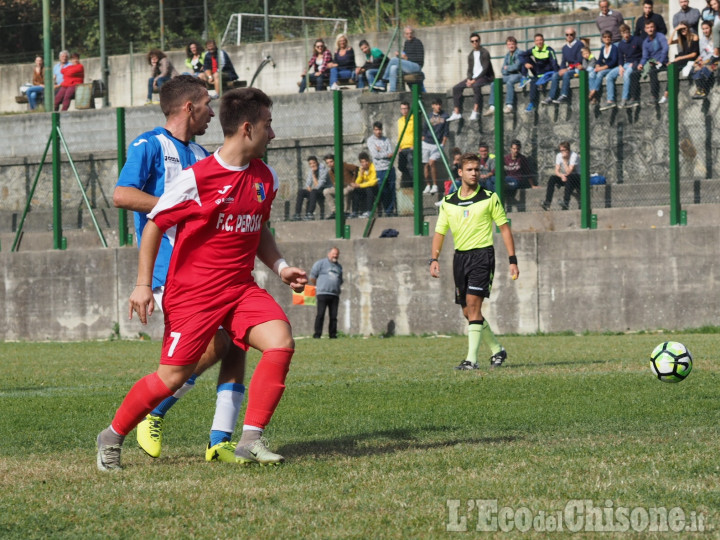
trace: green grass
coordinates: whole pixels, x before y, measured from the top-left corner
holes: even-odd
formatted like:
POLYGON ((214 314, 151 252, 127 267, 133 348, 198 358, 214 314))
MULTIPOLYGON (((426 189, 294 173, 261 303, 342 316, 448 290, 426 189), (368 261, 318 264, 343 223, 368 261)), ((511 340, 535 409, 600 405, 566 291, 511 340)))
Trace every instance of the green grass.
MULTIPOLYGON (((573 499, 591 499, 596 507, 680 507, 688 514, 702 511, 708 536, 714 538, 720 525, 720 463, 718 456, 720 413, 717 333, 505 337, 501 339, 509 354, 507 366, 490 372, 484 359, 480 372, 457 372, 452 369, 465 355, 466 338, 410 337, 298 341, 285 395, 267 433, 272 449, 284 454, 288 463, 275 469, 204 462, 204 448, 213 413, 216 370, 205 375, 167 417, 163 457, 152 461, 137 448, 131 433, 123 451, 124 472, 111 476, 95 469, 95 435, 106 426, 133 381, 156 368, 160 343, 120 341, 52 344, 3 343, 0 347, 0 538, 188 538, 287 537, 415 538, 458 537, 445 529, 450 520, 447 500, 458 500, 469 531, 460 537, 476 536, 477 511, 467 513, 469 499, 497 499, 497 505, 556 513, 573 499), (694 370, 687 380, 674 386, 653 379, 647 359, 655 344, 668 339, 684 342, 694 355, 694 370)), ((517 538, 559 536, 531 530, 498 535, 517 538)), ((686 533, 661 533, 662 538, 685 537, 686 533)), ((251 369, 259 359, 257 353, 250 353, 251 369)), ((631 531, 622 537, 648 537, 631 531)))

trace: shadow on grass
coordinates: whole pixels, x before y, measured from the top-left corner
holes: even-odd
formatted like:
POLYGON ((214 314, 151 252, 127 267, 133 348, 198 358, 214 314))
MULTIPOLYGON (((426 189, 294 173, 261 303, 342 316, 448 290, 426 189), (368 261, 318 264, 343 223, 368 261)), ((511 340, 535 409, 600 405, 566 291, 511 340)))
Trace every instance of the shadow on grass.
POLYGON ((541 367, 548 366, 552 367, 556 366, 575 365, 607 364, 608 360, 569 360, 567 361, 559 361, 536 363, 511 363, 503 364, 502 369, 507 369, 527 367, 541 367))
POLYGON ((511 436, 489 437, 457 437, 449 439, 430 441, 421 441, 421 433, 430 431, 439 433, 451 431, 453 427, 414 430, 404 429, 386 430, 347 436, 338 438, 317 440, 284 445, 276 451, 287 457, 312 456, 333 456, 342 455, 350 457, 357 457, 390 454, 402 451, 413 450, 425 450, 455 446, 459 444, 467 444, 472 445, 506 443, 516 441, 519 437, 511 436))

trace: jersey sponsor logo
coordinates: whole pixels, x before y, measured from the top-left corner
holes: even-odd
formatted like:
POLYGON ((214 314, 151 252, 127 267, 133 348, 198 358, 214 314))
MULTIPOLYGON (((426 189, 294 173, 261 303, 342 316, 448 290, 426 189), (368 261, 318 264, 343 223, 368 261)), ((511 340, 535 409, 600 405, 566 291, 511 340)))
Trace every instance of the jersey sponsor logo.
POLYGON ((225 203, 229 203, 234 202, 234 198, 232 197, 228 197, 224 198, 219 198, 215 200, 216 205, 219 205, 225 203))
POLYGON ((255 188, 258 202, 262 202, 265 200, 266 196, 265 187, 264 189, 264 184, 257 182, 259 183, 255 183, 255 188))
POLYGON ((215 229, 230 232, 251 233, 259 231, 262 225, 262 214, 252 215, 241 215, 235 216, 232 214, 219 213, 215 229))
POLYGON ((140 139, 134 143, 133 146, 137 147, 144 143, 148 143, 148 140, 146 139, 140 139))
POLYGON ((165 162, 180 163, 180 159, 176 156, 165 155, 165 162))

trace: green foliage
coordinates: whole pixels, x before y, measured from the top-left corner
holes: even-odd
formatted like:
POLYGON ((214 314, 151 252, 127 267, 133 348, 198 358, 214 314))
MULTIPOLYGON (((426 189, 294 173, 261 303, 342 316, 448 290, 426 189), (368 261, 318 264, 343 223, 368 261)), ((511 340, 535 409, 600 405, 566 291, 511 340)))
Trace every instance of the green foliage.
MULTIPOLYGON (((657 335, 501 336, 510 356, 504 368, 489 370, 484 349, 480 370, 460 373, 452 369, 465 354, 466 338, 401 337, 389 338, 299 339, 282 401, 267 433, 271 448, 287 457, 285 466, 270 469, 204 462, 204 449, 213 415, 217 367, 205 374, 166 417, 163 456, 153 461, 136 448, 134 432, 127 437, 122 455, 126 470, 110 476, 95 469, 95 435, 108 424, 129 387, 156 366, 161 343, 134 341, 74 343, 4 343, 0 349, 3 383, 0 392, 0 538, 254 538, 437 538, 447 536, 448 500, 497 499, 499 505, 557 512, 571 499, 588 499, 601 508, 610 500, 615 507, 677 507, 702 513, 714 530, 702 537, 715 537, 719 516, 717 444, 719 433, 717 334, 673 334, 693 351, 695 368, 687 380, 673 386, 657 381, 651 374, 648 355, 663 338, 657 335)), ((530 530, 499 535, 504 538, 555 537, 530 530)), ((248 362, 248 380, 260 355, 251 350, 248 362)), ((468 516, 468 537, 473 535, 478 510, 468 516)), ((688 533, 663 532, 649 537, 684 538, 688 533)), ((629 538, 647 537, 630 532, 629 538)))

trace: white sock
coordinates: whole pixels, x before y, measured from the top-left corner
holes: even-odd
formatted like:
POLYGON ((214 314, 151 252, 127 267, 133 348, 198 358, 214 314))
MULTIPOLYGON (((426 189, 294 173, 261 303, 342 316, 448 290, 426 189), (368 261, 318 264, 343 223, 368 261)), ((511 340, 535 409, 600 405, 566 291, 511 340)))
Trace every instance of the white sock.
POLYGON ((218 386, 215 415, 211 429, 213 431, 221 431, 231 433, 234 431, 242 405, 245 389, 244 385, 231 383, 226 383, 218 386))

